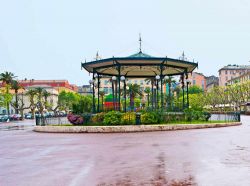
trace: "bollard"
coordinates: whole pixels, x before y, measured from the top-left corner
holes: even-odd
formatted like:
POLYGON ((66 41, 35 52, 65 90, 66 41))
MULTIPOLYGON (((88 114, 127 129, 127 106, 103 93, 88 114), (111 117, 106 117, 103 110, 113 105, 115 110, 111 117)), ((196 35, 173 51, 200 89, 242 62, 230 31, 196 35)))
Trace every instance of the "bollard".
POLYGON ((39 124, 39 120, 38 116, 35 117, 36 125, 41 125, 39 124))
POLYGON ((141 123, 141 113, 136 113, 136 125, 140 125, 141 123))
POLYGON ((241 121, 240 112, 237 113, 238 118, 238 122, 240 122, 241 121))

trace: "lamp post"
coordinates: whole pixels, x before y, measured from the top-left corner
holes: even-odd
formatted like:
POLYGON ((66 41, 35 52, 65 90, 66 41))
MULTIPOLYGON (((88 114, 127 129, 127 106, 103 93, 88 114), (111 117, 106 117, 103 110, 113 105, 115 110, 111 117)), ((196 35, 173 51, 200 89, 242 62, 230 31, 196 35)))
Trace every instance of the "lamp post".
POLYGON ((100 101, 99 96, 100 98, 100 92, 99 94, 100 90, 99 92, 100 84, 100 78, 99 74, 95 74, 94 76, 96 80, 97 78, 97 85, 96 83, 97 89, 97 113, 99 113, 100 109, 100 101))
POLYGON ((92 112, 95 113, 95 95, 94 84, 94 80, 92 79, 93 80, 89 80, 90 87, 91 85, 92 87, 92 112))
POLYGON ((124 87, 124 101, 125 99, 124 108, 124 112, 126 112, 126 78, 123 76, 121 76, 121 81, 123 81, 124 85, 123 89, 124 87))
POLYGON ((116 102, 115 97, 115 93, 116 95, 114 86, 116 81, 116 76, 112 76, 111 80, 112 78, 112 88, 113 102, 113 109, 116 110, 116 109, 115 100, 116 102))
POLYGON ((158 96, 159 86, 159 82, 160 76, 158 75, 157 74, 155 78, 156 80, 156 107, 158 110, 158 96))
POLYGON ((184 104, 185 101, 184 98, 185 100, 184 96, 185 90, 184 89, 185 85, 184 80, 184 75, 181 76, 182 92, 183 100, 182 99, 182 103, 183 101, 182 106, 183 111, 185 107, 184 104))
POLYGON ((153 99, 152 97, 153 101, 153 106, 152 104, 153 109, 156 109, 156 85, 154 85, 153 88, 153 99))

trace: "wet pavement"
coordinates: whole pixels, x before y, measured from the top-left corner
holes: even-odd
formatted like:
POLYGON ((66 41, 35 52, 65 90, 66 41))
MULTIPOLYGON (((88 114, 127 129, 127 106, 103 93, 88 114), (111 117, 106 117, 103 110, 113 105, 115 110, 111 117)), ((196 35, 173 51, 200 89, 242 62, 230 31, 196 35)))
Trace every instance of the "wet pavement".
POLYGON ((18 125, 23 126, 21 131, 12 129, 1 130, 3 123, 0 123, 0 186, 7 186, 82 186, 101 185, 99 186, 116 185, 162 185, 183 186, 187 185, 224 186, 243 186, 250 185, 250 116, 242 116, 242 121, 243 125, 238 126, 222 128, 159 132, 112 134, 60 134, 36 133, 32 131, 32 123, 22 122, 18 125))

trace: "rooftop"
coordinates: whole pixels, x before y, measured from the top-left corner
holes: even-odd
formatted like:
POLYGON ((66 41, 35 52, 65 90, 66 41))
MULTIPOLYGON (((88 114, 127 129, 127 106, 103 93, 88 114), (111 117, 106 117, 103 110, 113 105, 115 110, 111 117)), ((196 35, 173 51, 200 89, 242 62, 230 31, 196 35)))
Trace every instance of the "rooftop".
POLYGON ((243 69, 250 69, 250 65, 242 65, 232 64, 234 65, 230 64, 226 66, 225 66, 220 69, 219 68, 219 72, 221 70, 228 70, 243 69))

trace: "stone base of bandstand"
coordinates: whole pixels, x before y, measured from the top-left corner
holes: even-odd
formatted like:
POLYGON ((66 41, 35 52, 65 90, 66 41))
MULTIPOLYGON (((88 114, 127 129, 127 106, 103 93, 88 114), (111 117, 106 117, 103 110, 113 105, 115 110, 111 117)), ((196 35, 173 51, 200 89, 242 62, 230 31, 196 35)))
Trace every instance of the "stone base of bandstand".
POLYGON ((223 123, 201 124, 174 124, 146 125, 132 125, 110 126, 35 126, 33 130, 33 131, 37 132, 56 133, 117 133, 138 132, 143 132, 164 131, 169 131, 182 130, 197 129, 214 128, 223 127, 238 126, 242 124, 241 122, 232 122, 228 123, 223 123))

